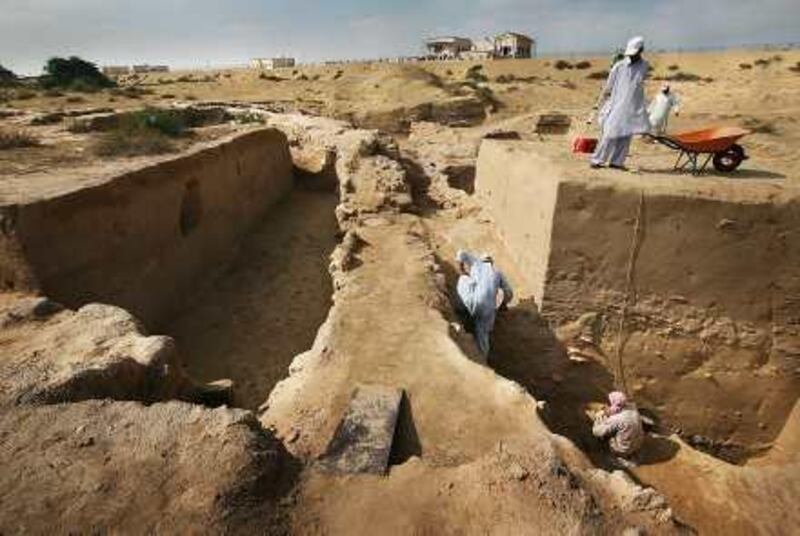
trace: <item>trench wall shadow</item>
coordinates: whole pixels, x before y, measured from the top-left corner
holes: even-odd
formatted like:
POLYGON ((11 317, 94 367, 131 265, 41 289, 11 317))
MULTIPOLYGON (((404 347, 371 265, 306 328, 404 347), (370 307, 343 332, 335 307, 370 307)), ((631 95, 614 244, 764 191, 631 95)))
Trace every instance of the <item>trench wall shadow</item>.
POLYGON ((399 465, 405 462, 412 457, 422 457, 422 447, 414 421, 413 412, 410 396, 404 391, 401 399, 397 422, 389 459, 389 466, 399 465))
MULTIPOLYGON (((614 376, 602 363, 595 361, 578 363, 570 360, 565 347, 545 318, 540 315, 536 301, 530 298, 520 300, 506 310, 498 313, 492 337, 488 363, 499 375, 521 384, 536 400, 545 402, 544 409, 538 413, 551 431, 568 438, 589 457, 596 466, 610 470, 617 469, 602 442, 593 436, 591 430, 593 422, 585 411, 590 403, 605 402, 608 394, 614 387, 614 376)), ((679 448, 673 442, 665 438, 649 436, 640 464, 656 463, 672 458, 679 448)), ((446 279, 449 297, 455 321, 464 322, 456 313, 460 304, 455 288, 459 274, 454 264, 438 258, 446 279)))
POLYGON ((779 173, 765 170, 749 169, 739 169, 730 173, 724 173, 718 172, 712 168, 706 170, 695 176, 689 171, 676 170, 671 167, 648 167, 644 166, 639 169, 642 175, 660 174, 663 175, 700 179, 705 178, 717 178, 733 180, 748 180, 752 179, 761 180, 779 180, 786 179, 786 175, 779 173))

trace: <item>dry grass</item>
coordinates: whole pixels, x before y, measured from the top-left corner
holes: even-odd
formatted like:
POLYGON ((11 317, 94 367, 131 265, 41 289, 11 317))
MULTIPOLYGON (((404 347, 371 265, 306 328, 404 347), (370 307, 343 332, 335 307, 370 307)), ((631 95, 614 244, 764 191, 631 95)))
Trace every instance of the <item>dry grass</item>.
POLYGON ((95 146, 95 153, 100 156, 107 157, 154 155, 163 154, 177 151, 177 146, 173 140, 182 136, 186 131, 185 121, 177 114, 169 110, 151 109, 146 109, 126 115, 120 119, 118 126, 114 129, 103 134, 95 146))
POLYGON ((177 151, 176 146, 169 137, 155 130, 147 129, 129 131, 129 130, 118 129, 104 134, 95 146, 95 153, 99 156, 107 157, 124 156, 136 156, 164 154, 177 151))
POLYGON ((25 130, 4 128, 6 129, 0 129, 0 150, 6 150, 20 148, 34 147, 40 145, 40 142, 38 138, 25 130))
POLYGON ((587 74, 587 79, 596 80, 606 80, 610 74, 608 70, 605 70, 601 71, 593 72, 588 75, 587 74))

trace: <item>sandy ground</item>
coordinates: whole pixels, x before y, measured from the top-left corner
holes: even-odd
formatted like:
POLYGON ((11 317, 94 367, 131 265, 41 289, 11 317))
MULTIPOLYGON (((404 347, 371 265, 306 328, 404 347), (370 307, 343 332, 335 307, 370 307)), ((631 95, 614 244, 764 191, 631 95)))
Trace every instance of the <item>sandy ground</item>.
MULTIPOLYGON (((320 417, 344 408, 348 391, 337 387, 359 381, 403 381, 413 396, 418 443, 385 482, 367 478, 337 479, 307 475, 299 501, 302 508, 293 521, 299 533, 366 532, 387 521, 393 532, 437 533, 451 519, 463 520, 468 532, 488 532, 491 527, 515 534, 521 527, 546 526, 570 532, 583 513, 559 517, 540 504, 525 510, 532 488, 508 492, 515 483, 493 481, 495 436, 518 435, 535 444, 541 429, 523 431, 524 414, 508 417, 504 391, 488 400, 485 392, 470 392, 465 376, 496 388, 493 370, 451 361, 455 342, 416 327, 444 321, 419 303, 432 295, 414 265, 406 266, 407 255, 426 255, 413 226, 402 221, 402 233, 377 226, 366 238, 379 245, 364 253, 365 268, 350 290, 350 306, 337 318, 332 345, 348 367, 333 367, 306 387, 320 392, 298 403, 292 390, 279 394, 262 422, 276 426, 295 451, 310 458, 320 453, 336 421, 320 417), (485 485, 489 496, 448 496, 465 481, 472 492, 485 485), (391 274, 401 274, 411 284, 401 289, 393 288, 391 274), (415 366, 416 358, 437 352, 428 367, 415 366), (378 321, 388 312, 393 313, 391 323, 378 321), (296 402, 303 410, 297 415, 289 410, 296 402), (494 516, 488 506, 498 506, 494 516)), ((327 256, 335 245, 334 196, 297 190, 243 244, 238 262, 184 304, 182 315, 164 331, 177 338, 187 369, 200 380, 234 379, 238 405, 255 409, 266 400, 276 383, 285 377, 293 357, 309 349, 331 306, 327 256)), ((449 96, 443 86, 463 82, 469 62, 415 66, 365 65, 306 67, 276 73, 282 80, 260 78, 257 72, 246 70, 191 74, 196 81, 177 81, 188 73, 144 77, 138 82, 154 92, 136 100, 102 94, 86 95, 83 103, 67 103, 65 98, 39 98, 11 103, 16 109, 49 110, 61 107, 111 105, 121 109, 188 99, 266 102, 338 116, 358 110, 410 107, 449 96)), ((672 87, 684 100, 681 116, 670 123, 673 131, 717 125, 742 125, 756 131, 743 142, 751 157, 739 175, 798 184, 800 167, 795 155, 800 136, 800 86, 798 74, 787 69, 800 59, 797 50, 781 52, 782 60, 744 70, 739 65, 774 56, 776 52, 752 51, 650 55, 656 77, 681 72, 702 75, 703 81, 675 82, 672 87)), ((433 246, 452 284, 452 256, 458 247, 490 251, 516 285, 517 296, 511 310, 499 319, 489 365, 502 375, 515 380, 549 405, 542 413, 552 430, 571 438, 600 467, 609 463, 588 433, 577 409, 609 389, 605 382, 587 383, 588 375, 558 357, 554 336, 535 314, 535 299, 486 219, 477 211, 457 210, 427 215, 422 225, 433 236, 433 246)), ((482 128, 499 127, 530 132, 535 113, 558 110, 574 117, 572 134, 594 132, 582 124, 603 82, 586 76, 608 68, 608 58, 585 58, 593 64, 587 70, 556 70, 552 59, 484 63, 488 85, 500 105, 482 128)), ((706 474, 723 502, 728 481, 744 497, 763 496, 766 487, 731 474, 732 468, 669 439, 635 475, 654 484, 703 532, 714 533, 721 516, 711 515, 713 502, 693 501, 692 494, 703 482, 688 475, 706 474)), ((631 161, 646 181, 648 171, 663 170, 672 157, 665 149, 636 142, 631 161)), ((35 148, 3 153, 1 181, 23 184, 13 166, 29 160, 35 148)), ((69 160, 43 159, 46 167, 70 166, 69 160)), ((746 533, 754 527, 748 519, 734 526, 746 533)), ((652 79, 647 92, 652 96, 661 82, 652 79)), ((760 505, 746 504, 751 513, 760 505)))
POLYGON ((327 259, 335 246, 337 227, 333 211, 337 202, 335 194, 295 189, 289 197, 280 203, 243 243, 236 261, 216 279, 210 282, 182 306, 182 311, 164 331, 177 339, 188 372, 199 380, 212 381, 224 378, 233 379, 236 405, 254 410, 266 400, 275 383, 285 377, 292 358, 310 347, 319 326, 324 321, 331 303, 332 292, 327 259))
MULTIPOLYGON (((112 95, 107 92, 79 95, 83 102, 73 102, 77 96, 45 97, 41 92, 37 97, 23 101, 13 100, 6 104, 10 109, 48 111, 101 107, 122 109, 164 105, 174 102, 208 102, 227 100, 267 103, 279 108, 343 117, 353 113, 408 108, 445 99, 464 84, 466 71, 476 62, 428 62, 415 64, 355 64, 335 66, 308 66, 276 71, 261 78, 258 71, 243 69, 237 70, 145 75, 123 83, 139 85, 149 93, 134 99, 112 95)), ((671 120, 670 129, 674 131, 722 125, 740 125, 755 131, 743 144, 753 159, 748 163, 796 181, 798 166, 795 151, 800 139, 800 73, 791 70, 800 59, 800 51, 730 50, 725 52, 648 54, 647 59, 654 66, 653 77, 648 83, 647 94, 652 98, 662 83, 658 78, 686 74, 701 77, 700 81, 673 81, 672 88, 683 100, 681 115, 671 120), (755 65, 755 61, 770 59, 766 66, 755 65)), ((583 69, 556 69, 557 58, 484 62, 482 72, 498 106, 488 119, 489 124, 500 124, 510 119, 547 111, 567 113, 575 118, 574 132, 594 130, 582 126, 604 82, 587 76, 609 69, 609 57, 572 57, 569 62, 589 61, 590 67, 583 69)), ((69 165, 70 160, 84 161, 77 149, 61 152, 45 148, 4 151, 0 158, 0 175, 12 174, 15 161, 28 161, 41 151, 43 166, 69 165)), ((45 132, 46 127, 32 127, 31 132, 45 132)), ((0 124, 13 121, 14 117, 0 120, 0 124)))

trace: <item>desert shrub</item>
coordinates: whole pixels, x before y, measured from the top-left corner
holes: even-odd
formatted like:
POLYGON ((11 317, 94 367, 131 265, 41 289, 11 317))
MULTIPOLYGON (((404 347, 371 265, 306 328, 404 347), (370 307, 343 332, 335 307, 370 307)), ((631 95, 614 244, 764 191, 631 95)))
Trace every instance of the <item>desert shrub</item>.
POLYGON ((236 122, 243 124, 264 124, 265 120, 263 116, 259 114, 251 112, 242 114, 236 117, 236 122))
POLYGON ((66 102, 74 104, 79 103, 85 103, 86 101, 85 97, 75 95, 77 96, 71 96, 66 99, 66 102))
POLYGON ((147 88, 143 88, 139 86, 128 86, 121 88, 114 88, 110 90, 110 94, 113 96, 123 97, 131 99, 139 99, 143 96, 147 95, 151 95, 155 93, 152 89, 147 88))
POLYGON ((10 70, 0 65, 0 86, 7 86, 14 85, 17 81, 17 76, 10 70))
POLYGON ((574 68, 579 70, 583 70, 591 68, 592 64, 588 61, 580 61, 574 65, 574 68))
POLYGON ((187 94, 183 96, 184 100, 190 101, 194 101, 198 100, 197 96, 191 94, 187 94))
POLYGON ((800 61, 798 61, 794 66, 790 66, 788 69, 793 72, 798 73, 800 73, 800 61))
POLYGON ((26 131, 18 129, 0 129, 0 150, 5 150, 38 146, 40 143, 37 137, 26 131))
POLYGON ((183 135, 186 131, 186 126, 181 114, 175 111, 150 108, 121 116, 117 127, 103 134, 95 147, 95 152, 100 156, 132 156, 162 154, 175 151, 176 147, 173 139, 183 135))
POLYGON ((49 89, 45 91, 44 91, 43 95, 46 97, 52 98, 63 97, 64 93, 56 89, 49 89))
POLYGON ((606 80, 608 77, 610 73, 606 70, 601 70, 603 71, 598 71, 590 73, 587 77, 588 79, 595 80, 606 80))
POLYGON ((669 68, 666 68, 670 71, 677 71, 680 69, 679 65, 674 64, 667 67, 669 68))
POLYGON ((171 79, 159 78, 156 82, 160 85, 167 85, 172 83, 173 82, 171 79))
POLYGON ((774 55, 771 59, 771 61, 775 62, 779 62, 783 61, 783 57, 780 55, 774 55))
POLYGON ((501 84, 506 84, 513 83, 516 79, 516 77, 512 74, 504 74, 500 75, 495 78, 495 82, 501 84))
POLYGON ((479 64, 472 66, 468 68, 465 74, 465 79, 477 83, 484 82, 488 82, 488 78, 483 72, 483 65, 479 64))
POLYGON ((754 64, 763 68, 767 67, 770 63, 770 59, 759 58, 753 62, 754 64))
POLYGON ((740 63, 739 65, 739 69, 742 70, 748 70, 753 68, 753 65, 749 63, 740 63))
POLYGON ((95 64, 75 56, 66 59, 58 57, 51 58, 45 66, 45 75, 39 80, 44 88, 68 88, 76 91, 95 90, 115 86, 114 82, 104 75, 95 64))
POLYGON ((337 70, 333 77, 333 80, 337 80, 341 78, 343 76, 344 72, 343 70, 337 70))
POLYGON ((162 99, 174 99, 176 95, 172 94, 163 94, 159 96, 162 99))
POLYGON ((654 80, 665 81, 674 81, 697 82, 699 81, 712 82, 714 79, 709 77, 705 78, 700 76, 693 73, 688 73, 680 71, 677 73, 665 76, 654 77, 654 80))
POLYGON ((778 134, 778 130, 774 123, 753 117, 744 118, 743 126, 753 132, 774 135, 778 134))
POLYGON ((273 75, 269 75, 263 72, 259 75, 259 79, 276 82, 280 82, 284 80, 283 78, 273 75))
POLYGON ((565 60, 559 60, 554 63, 554 68, 558 70, 573 69, 574 67, 571 63, 565 60))
POLYGON ((13 93, 13 100, 29 100, 37 96, 37 92, 27 89, 20 89, 13 93))

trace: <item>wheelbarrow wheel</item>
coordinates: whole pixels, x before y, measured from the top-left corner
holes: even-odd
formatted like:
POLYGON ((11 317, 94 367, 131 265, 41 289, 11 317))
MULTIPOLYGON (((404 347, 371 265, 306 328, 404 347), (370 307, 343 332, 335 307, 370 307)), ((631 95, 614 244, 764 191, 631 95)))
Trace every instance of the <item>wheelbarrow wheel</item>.
POLYGON ((731 172, 738 168, 742 161, 746 159, 744 150, 739 144, 734 144, 725 150, 715 153, 713 159, 713 165, 716 170, 722 172, 731 172))

